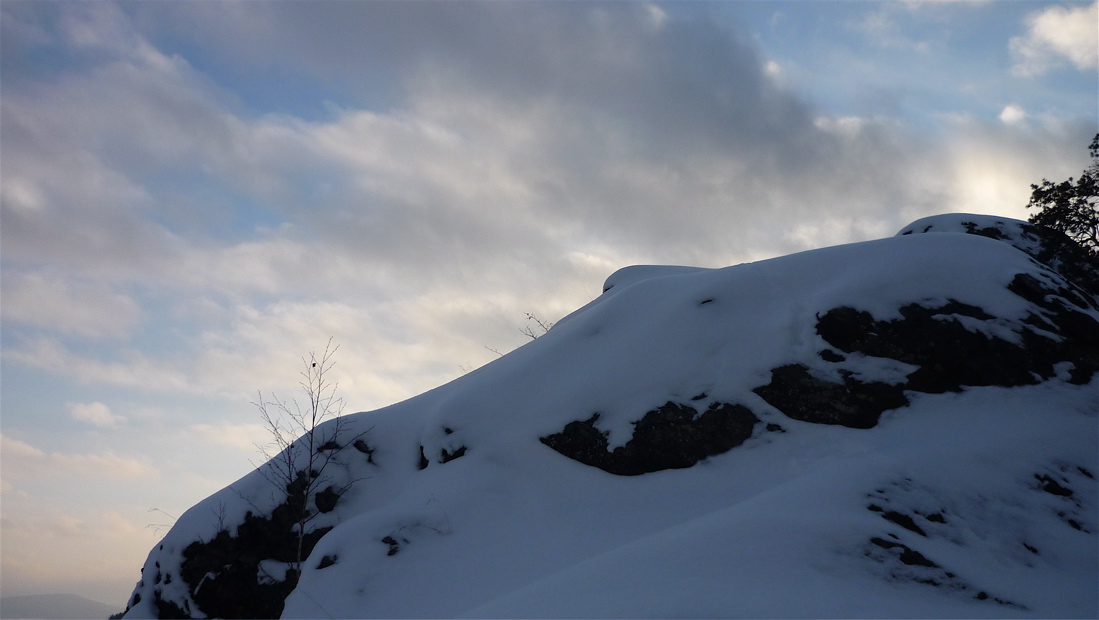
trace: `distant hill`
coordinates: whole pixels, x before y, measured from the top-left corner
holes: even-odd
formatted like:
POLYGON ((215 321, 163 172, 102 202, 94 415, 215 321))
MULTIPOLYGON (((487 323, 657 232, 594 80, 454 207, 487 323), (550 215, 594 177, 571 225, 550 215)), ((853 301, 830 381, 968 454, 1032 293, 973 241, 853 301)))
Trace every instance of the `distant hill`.
MULTIPOLYGON (((283 485, 277 458, 187 511, 148 556, 126 617, 555 617, 968 617, 1099 617, 1099 277, 1065 236, 1012 219, 953 213, 917 221, 891 238, 827 248, 721 269, 631 266, 610 275, 601 295, 528 344, 446 385, 377 411, 352 414, 319 428, 313 446, 330 466, 283 485), (294 532, 302 509, 309 517, 303 541, 294 532), (305 498, 293 489, 305 489, 308 475, 320 482, 305 498)), ((289 448, 300 468, 307 443, 289 448)))
POLYGON ((97 602, 75 594, 45 594, 41 595, 6 596, 0 598, 0 618, 6 620, 31 619, 79 620, 106 619, 123 611, 120 607, 97 602))

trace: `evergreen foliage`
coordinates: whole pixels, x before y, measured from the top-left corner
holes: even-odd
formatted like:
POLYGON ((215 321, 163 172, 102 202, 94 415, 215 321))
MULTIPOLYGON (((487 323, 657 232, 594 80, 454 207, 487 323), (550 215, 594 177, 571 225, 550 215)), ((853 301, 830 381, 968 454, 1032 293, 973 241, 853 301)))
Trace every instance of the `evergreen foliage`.
POLYGON ((1099 261, 1099 134, 1096 135, 1089 147, 1092 162, 1076 181, 1071 176, 1066 180, 1056 184, 1045 179, 1038 185, 1032 185, 1032 194, 1028 207, 1040 209, 1027 221, 1063 232, 1083 247, 1093 261, 1099 261))

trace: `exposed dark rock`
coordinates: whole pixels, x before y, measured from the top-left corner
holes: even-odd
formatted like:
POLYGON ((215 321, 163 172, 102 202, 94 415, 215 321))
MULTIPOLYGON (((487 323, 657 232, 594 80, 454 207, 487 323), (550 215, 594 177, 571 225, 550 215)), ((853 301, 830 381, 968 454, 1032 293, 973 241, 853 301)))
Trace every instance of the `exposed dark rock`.
POLYGON ((570 422, 561 432, 541 438, 542 443, 568 457, 611 473, 621 475, 637 475, 656 471, 689 467, 710 456, 720 454, 742 443, 750 437, 759 420, 746 406, 716 403, 700 415, 693 407, 669 401, 659 408, 648 412, 634 426, 632 438, 624 445, 610 451, 606 434, 595 428, 599 415, 595 414, 587 420, 570 422))
POLYGON ((340 495, 335 487, 330 486, 315 495, 315 503, 319 512, 324 513, 328 513, 335 509, 339 499, 340 495))
POLYGON ((467 446, 462 446, 449 453, 447 450, 441 450, 440 458, 440 462, 444 464, 465 455, 467 451, 467 446))
POLYGON ((1050 364, 1063 361, 1072 363, 1069 382, 1080 385, 1086 384, 1099 369, 1099 321, 1081 311, 1095 307, 1086 299, 1068 288, 1055 288, 1042 282, 1028 274, 1018 274, 1007 287, 1010 291, 1038 306, 1044 311, 1040 328, 1061 337, 1060 341, 1044 338, 1029 330, 1023 331, 1025 349, 1038 360, 1050 364))
POLYGON ((962 386, 1004 385, 1009 386, 1032 384, 1038 382, 1031 373, 1037 366, 1042 376, 1048 378, 1054 374, 1052 363, 1038 364, 1024 349, 1012 343, 967 330, 957 318, 935 318, 957 314, 985 321, 991 317, 981 309, 951 301, 946 306, 931 308, 911 304, 900 309, 903 319, 876 321, 869 313, 846 307, 832 309, 818 320, 817 333, 830 344, 848 353, 858 352, 868 356, 888 358, 920 367, 908 377, 907 389, 935 393, 960 390, 962 386))
POLYGON ((1056 272, 1094 296, 1099 295, 1099 266, 1080 245, 1063 233, 1046 227, 1029 224, 1022 224, 1024 234, 1029 235, 1038 240, 1040 249, 1036 251, 1029 251, 1019 244, 1013 244, 1056 272))
POLYGON ((924 556, 920 553, 901 543, 889 541, 876 537, 872 537, 870 542, 884 549, 891 550, 899 550, 899 558, 902 563, 911 566, 919 566, 931 568, 941 568, 939 565, 924 556))
POLYGON ((1044 317, 1035 316, 1031 324, 1037 324, 1044 333, 1026 327, 1019 331, 1021 343, 1012 342, 967 329, 957 317, 986 321, 995 319, 982 309, 953 301, 939 307, 925 307, 913 303, 900 309, 901 319, 877 321, 868 312, 842 307, 830 310, 818 319, 817 333, 831 345, 845 352, 892 359, 920 367, 908 377, 906 389, 931 393, 958 391, 964 386, 1014 386, 1038 383, 1055 375, 1055 364, 1071 362, 1070 382, 1086 383, 1099 368, 1099 322, 1080 310, 1087 307, 1087 301, 1066 289, 1052 289, 1028 274, 1018 274, 1008 289, 1045 310, 1044 317))
POLYGON ((367 456, 367 461, 373 464, 374 462, 373 457, 375 449, 370 446, 361 438, 355 440, 352 445, 357 450, 367 456))
POLYGON ((882 412, 907 405, 908 401, 903 392, 903 386, 875 382, 863 383, 848 375, 843 379, 843 383, 836 383, 813 376, 805 365, 793 364, 773 369, 770 383, 752 390, 757 394, 788 417, 806 422, 841 425, 854 428, 870 428, 875 426, 882 412))
POLYGON ((427 468, 429 464, 429 461, 426 456, 422 444, 419 447, 419 460, 418 469, 422 470, 427 468))
POLYGON ((158 618, 163 619, 189 619, 193 617, 189 612, 173 601, 162 599, 159 588, 154 591, 154 603, 157 609, 158 618))
POLYGON ((973 234, 997 240, 1004 240, 1006 237, 1000 229, 994 227, 978 228, 976 223, 972 222, 963 222, 962 225, 966 227, 968 234, 973 234))
POLYGON ((407 544, 409 541, 403 537, 400 542, 391 535, 388 535, 380 541, 389 546, 387 553, 388 556, 396 555, 399 551, 402 542, 407 544))
POLYGON ((882 515, 883 518, 919 535, 926 537, 927 535, 915 522, 911 516, 895 511, 885 511, 882 515))
POLYGON ((1051 494, 1064 497, 1070 497, 1074 494, 1072 490, 1064 487, 1050 476, 1042 474, 1043 475, 1035 474, 1035 478, 1042 484, 1041 488, 1044 491, 1051 494))
POLYGON ((329 567, 336 564, 338 560, 338 555, 332 554, 334 555, 326 555, 322 557, 316 568, 319 570, 329 567))
MULTIPOLYGON (((259 583, 259 564, 266 560, 294 563, 298 560, 298 537, 294 531, 304 506, 301 499, 290 493, 290 499, 276 507, 270 516, 257 516, 250 511, 236 529, 236 536, 231 536, 229 530, 222 530, 210 541, 195 541, 184 550, 180 574, 202 612, 211 617, 234 618, 275 618, 281 615, 285 598, 296 587, 298 576, 297 571, 289 570, 284 581, 271 583, 259 583)), ((307 533, 301 541, 302 558, 307 557, 315 545, 331 528, 319 528, 307 533)), ((302 474, 296 481, 305 481, 302 474)))

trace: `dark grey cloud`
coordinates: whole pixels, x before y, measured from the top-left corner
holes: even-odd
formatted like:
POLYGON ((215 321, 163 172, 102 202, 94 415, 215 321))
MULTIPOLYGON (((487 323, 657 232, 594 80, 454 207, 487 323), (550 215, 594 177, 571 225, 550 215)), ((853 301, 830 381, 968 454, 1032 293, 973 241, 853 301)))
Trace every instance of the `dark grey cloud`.
POLYGON ((237 74, 256 67, 288 66, 302 75, 340 83, 369 103, 381 90, 398 89, 406 99, 415 91, 461 88, 477 91, 488 97, 527 102, 548 98, 596 109, 609 116, 630 123, 632 131, 650 137, 649 143, 669 152, 693 150, 703 146, 721 150, 732 148, 785 149, 792 155, 807 152, 805 143, 794 149, 792 137, 811 131, 812 111, 804 102, 776 88, 762 73, 762 61, 754 48, 700 13, 692 18, 662 18, 656 5, 612 2, 559 3, 456 2, 272 3, 232 4, 210 3, 135 6, 130 8, 165 41, 220 50, 219 61, 240 64, 237 74))

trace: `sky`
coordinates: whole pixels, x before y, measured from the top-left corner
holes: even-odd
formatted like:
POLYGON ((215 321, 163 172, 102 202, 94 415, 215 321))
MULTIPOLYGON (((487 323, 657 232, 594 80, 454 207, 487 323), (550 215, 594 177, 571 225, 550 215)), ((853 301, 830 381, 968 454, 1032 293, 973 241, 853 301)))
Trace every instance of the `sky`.
POLYGON ((600 294, 606 276, 631 264, 733 265, 825 246, 890 236, 916 218, 948 212, 988 213, 1025 219, 1031 183, 1077 176, 1088 165, 1087 146, 1099 129, 1099 16, 1095 2, 500 2, 80 2, 3 0, 0 9, 0 577, 4 596, 67 591, 123 607, 146 555, 179 513, 258 465, 266 435, 254 403, 258 395, 294 398, 303 355, 338 344, 332 375, 350 411, 376 409, 437 387, 527 342, 528 313, 553 322, 600 294))

